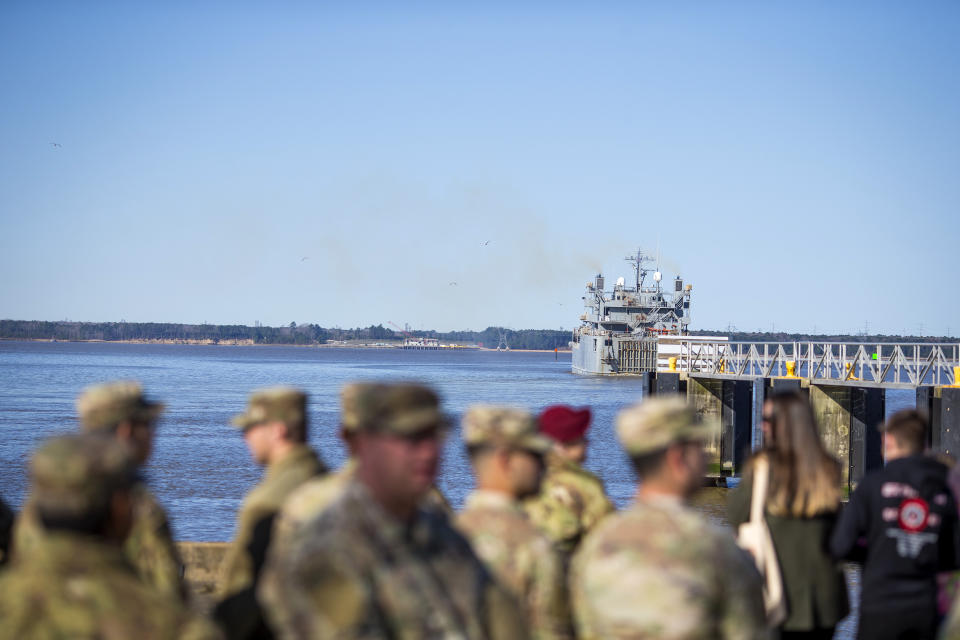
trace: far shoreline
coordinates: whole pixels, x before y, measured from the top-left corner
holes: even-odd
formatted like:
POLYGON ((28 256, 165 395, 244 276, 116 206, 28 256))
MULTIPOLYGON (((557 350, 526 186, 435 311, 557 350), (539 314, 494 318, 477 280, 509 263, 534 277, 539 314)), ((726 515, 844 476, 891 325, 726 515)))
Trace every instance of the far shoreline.
POLYGON ((223 340, 165 339, 104 340, 98 339, 74 340, 63 340, 44 338, 0 338, 0 342, 29 342, 86 344, 90 343, 105 344, 133 344, 199 346, 284 347, 333 349, 390 349, 416 351, 476 351, 495 352, 499 351, 529 353, 571 353, 570 348, 560 349, 502 349, 474 346, 461 345, 424 349, 412 348, 404 349, 402 345, 374 344, 309 344, 257 343, 251 340, 235 340, 227 339, 223 340))

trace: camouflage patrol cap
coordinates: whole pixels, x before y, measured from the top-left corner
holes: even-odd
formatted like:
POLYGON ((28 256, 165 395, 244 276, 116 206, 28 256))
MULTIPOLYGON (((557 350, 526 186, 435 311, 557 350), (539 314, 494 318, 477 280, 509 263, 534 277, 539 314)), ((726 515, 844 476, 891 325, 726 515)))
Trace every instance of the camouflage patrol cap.
POLYGON ((114 439, 103 437, 97 434, 73 434, 48 440, 35 453, 30 464, 31 492, 38 507, 46 512, 61 515, 82 516, 105 504, 115 490, 131 487, 135 477, 135 464, 125 447, 114 439))
POLYGON ((118 381, 89 387, 77 398, 76 406, 82 427, 86 431, 97 431, 111 429, 124 421, 153 422, 164 409, 163 405, 146 399, 140 384, 132 381, 118 381))
POLYGON ((693 409, 688 406, 681 398, 673 398, 654 398, 619 412, 616 421, 617 433, 622 445, 628 454, 632 456, 642 455, 666 448, 672 443, 684 440, 706 440, 715 426, 701 420, 693 409))
POLYGON ((390 433, 402 436, 411 436, 433 428, 446 428, 447 420, 440 410, 438 396, 430 389, 422 385, 406 383, 352 383, 345 386, 341 393, 341 425, 344 432, 353 433, 364 431, 390 433))
POLYGON ((492 406, 474 406, 467 411, 463 418, 462 427, 462 436, 466 446, 504 446, 522 449, 541 455, 550 450, 553 445, 549 439, 538 432, 537 419, 531 413, 522 410, 492 406))
POLYGON ((246 430, 256 425, 272 421, 279 421, 289 425, 303 425, 306 421, 306 393, 291 387, 279 386, 255 391, 250 395, 246 412, 233 417, 231 423, 242 430, 246 430))

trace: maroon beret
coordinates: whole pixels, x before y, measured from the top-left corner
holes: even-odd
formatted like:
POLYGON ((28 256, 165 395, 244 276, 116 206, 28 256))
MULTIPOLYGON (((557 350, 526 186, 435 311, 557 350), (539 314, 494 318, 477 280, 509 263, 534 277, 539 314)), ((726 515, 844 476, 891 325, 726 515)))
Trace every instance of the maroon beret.
POLYGON ((591 417, 591 412, 589 408, 577 409, 563 405, 554 405, 545 409, 539 416, 539 428, 542 433, 561 443, 571 442, 582 438, 590 425, 591 417))

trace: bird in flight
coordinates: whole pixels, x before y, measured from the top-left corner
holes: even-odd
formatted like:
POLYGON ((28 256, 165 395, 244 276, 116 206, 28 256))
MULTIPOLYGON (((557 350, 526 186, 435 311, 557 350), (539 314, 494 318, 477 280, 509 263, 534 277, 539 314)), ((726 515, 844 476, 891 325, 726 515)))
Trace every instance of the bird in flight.
POLYGON ((309 259, 309 256, 306 256, 301 258, 301 262, 305 261, 309 259))
POLYGON ((61 144, 54 142, 50 142, 50 145, 56 148, 61 148, 62 146, 61 144))
POLYGON ((457 282, 451 281, 450 283, 449 281, 449 286, 457 286, 457 282))
POLYGON ((481 246, 485 246, 489 245, 491 241, 489 240, 485 241, 484 241, 481 246))

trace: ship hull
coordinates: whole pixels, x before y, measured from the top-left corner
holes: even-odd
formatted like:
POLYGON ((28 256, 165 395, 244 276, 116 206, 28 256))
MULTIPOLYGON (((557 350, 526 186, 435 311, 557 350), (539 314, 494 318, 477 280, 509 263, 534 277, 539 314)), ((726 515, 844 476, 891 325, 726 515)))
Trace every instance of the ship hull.
POLYGON ((656 341, 633 338, 628 336, 612 337, 581 335, 576 342, 571 343, 572 359, 572 372, 579 375, 613 376, 638 375, 657 370, 657 346, 656 341))

